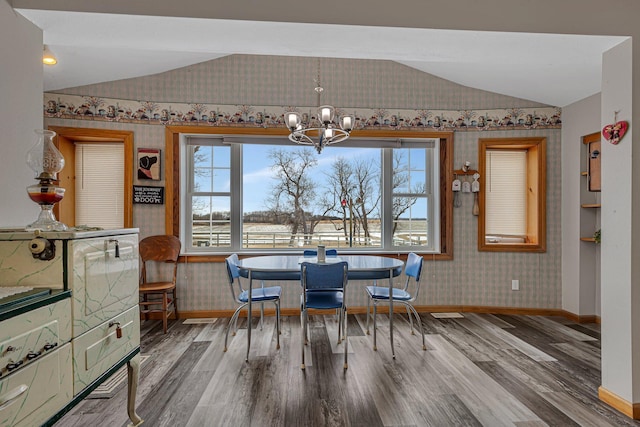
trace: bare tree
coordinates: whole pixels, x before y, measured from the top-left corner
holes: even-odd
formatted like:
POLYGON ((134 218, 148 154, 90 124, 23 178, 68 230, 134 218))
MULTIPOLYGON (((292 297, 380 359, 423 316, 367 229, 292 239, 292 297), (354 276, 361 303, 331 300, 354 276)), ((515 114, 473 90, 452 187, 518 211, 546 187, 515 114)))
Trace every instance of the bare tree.
MULTIPOLYGON (((369 219, 372 213, 379 211, 379 205, 381 198, 381 191, 380 170, 372 160, 358 160, 354 166, 354 179, 355 183, 354 194, 351 195, 355 213, 357 217, 357 223, 362 229, 366 243, 369 245, 371 238, 369 223, 369 219)), ((378 212, 378 219, 380 217, 378 212)))
POLYGON ((369 223, 369 219, 372 213, 379 209, 379 204, 381 196, 380 187, 380 173, 379 168, 372 160, 358 160, 350 162, 340 156, 332 165, 330 170, 327 174, 327 185, 319 203, 326 210, 327 214, 333 212, 340 218, 340 225, 335 229, 344 230, 345 241, 349 242, 350 232, 350 227, 353 227, 355 236, 360 236, 361 231, 368 243, 371 237, 369 223), (343 206, 342 200, 346 202, 343 206))
POLYGON ((331 165, 329 172, 324 172, 327 178, 325 190, 320 197, 319 206, 328 215, 332 213, 336 216, 340 218, 340 225, 336 225, 336 230, 344 230, 345 241, 348 242, 348 225, 347 225, 349 210, 347 206, 342 206, 341 201, 348 195, 350 190, 354 187, 353 174, 353 169, 350 163, 344 157, 338 157, 336 161, 331 165))
POLYGON ((310 170, 317 165, 317 160, 312 150, 308 149, 302 149, 291 151, 279 148, 269 151, 269 158, 273 161, 272 168, 277 174, 277 182, 273 185, 271 198, 269 202, 271 211, 278 217, 282 218, 283 214, 288 219, 291 229, 290 245, 294 245, 295 237, 301 228, 307 242, 312 231, 307 222, 309 214, 307 210, 312 204, 316 196, 314 184, 309 176, 310 170))

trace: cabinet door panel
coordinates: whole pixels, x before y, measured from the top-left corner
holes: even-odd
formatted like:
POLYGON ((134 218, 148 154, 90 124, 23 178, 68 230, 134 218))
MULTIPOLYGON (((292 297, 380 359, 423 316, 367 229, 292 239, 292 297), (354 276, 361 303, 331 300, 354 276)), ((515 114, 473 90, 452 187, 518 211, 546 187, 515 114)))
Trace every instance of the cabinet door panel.
POLYGON ((74 339, 73 343, 74 359, 74 394, 77 394, 90 384, 130 352, 139 346, 140 340, 140 325, 139 310, 138 305, 102 324, 88 332, 74 339), (115 330, 120 327, 120 334, 115 330))
POLYGON ((137 235, 128 235, 70 241, 70 273, 69 281, 72 291, 74 319, 73 334, 76 337, 118 314, 138 304, 138 288, 139 272, 138 240, 137 235), (116 248, 113 239, 118 239, 118 251, 116 248))

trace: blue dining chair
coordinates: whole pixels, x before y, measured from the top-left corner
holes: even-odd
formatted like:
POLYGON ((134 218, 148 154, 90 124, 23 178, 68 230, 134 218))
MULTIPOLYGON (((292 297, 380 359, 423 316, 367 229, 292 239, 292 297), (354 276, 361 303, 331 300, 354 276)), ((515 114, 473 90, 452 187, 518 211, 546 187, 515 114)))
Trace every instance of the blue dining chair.
MULTIPOLYGON (((393 287, 392 292, 393 304, 399 303, 406 307, 411 327, 411 333, 414 334, 413 327, 412 313, 415 317, 422 335, 423 350, 426 350, 424 331, 422 325, 420 317, 412 304, 418 298, 420 287, 420 279, 423 262, 423 258, 414 253, 409 253, 408 255, 404 273, 406 278, 404 286, 400 288, 393 287), (408 290, 412 281, 415 287, 415 291, 413 294, 408 290)), ((366 333, 369 334, 370 301, 373 301, 373 350, 377 351, 376 334, 376 322, 377 306, 379 302, 389 302, 390 293, 388 286, 380 286, 374 283, 374 286, 366 286, 367 300, 367 316, 366 333)), ((395 355, 393 347, 391 352, 395 355)), ((394 332, 390 331, 391 335, 394 332)))
MULTIPOLYGON (((229 331, 233 323, 234 329, 234 335, 237 328, 237 321, 240 311, 248 305, 248 291, 243 288, 240 278, 240 274, 238 266, 238 256, 234 253, 225 259, 230 288, 233 298, 239 305, 232 316, 226 328, 224 350, 226 353, 229 331), (237 285, 237 295, 235 287, 237 285)), ((277 349, 280 348, 279 338, 280 334, 280 305, 281 287, 277 286, 271 287, 263 287, 252 290, 252 301, 257 303, 272 302, 275 304, 276 314, 276 323, 277 349)), ((248 325, 249 329, 252 326, 248 325)))
MULTIPOLYGON (((308 249, 304 250, 303 255, 305 257, 316 257, 317 255, 317 250, 315 249, 308 249)), ((328 249, 324 252, 326 256, 337 256, 337 250, 335 249, 328 249)))
POLYGON ((327 264, 304 262, 301 265, 301 283, 302 287, 301 304, 302 350, 302 358, 301 369, 305 369, 304 347, 307 342, 308 332, 308 309, 335 309, 339 310, 338 345, 343 340, 342 335, 344 333, 344 369, 348 369, 347 350, 347 340, 346 323, 347 309, 345 300, 348 277, 348 263, 342 262, 327 264))

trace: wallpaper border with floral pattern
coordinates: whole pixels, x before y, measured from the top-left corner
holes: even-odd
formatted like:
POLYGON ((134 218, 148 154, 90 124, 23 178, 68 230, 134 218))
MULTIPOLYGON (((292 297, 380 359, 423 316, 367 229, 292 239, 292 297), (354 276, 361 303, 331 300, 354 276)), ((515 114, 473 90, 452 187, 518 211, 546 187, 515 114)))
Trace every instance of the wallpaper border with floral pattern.
MULTIPOLYGON (((79 120, 84 120, 157 125, 173 125, 259 127, 267 128, 284 127, 284 113, 291 111, 299 112, 307 123, 315 121, 315 107, 230 105, 224 105, 193 103, 166 103, 50 93, 45 93, 43 109, 46 117, 79 120)), ((352 114, 355 118, 355 129, 403 129, 455 131, 478 130, 482 131, 520 129, 553 129, 561 127, 561 109, 556 107, 521 108, 516 107, 504 109, 468 110, 409 109, 362 108, 354 109, 345 108, 336 110, 336 122, 341 115, 352 114)))

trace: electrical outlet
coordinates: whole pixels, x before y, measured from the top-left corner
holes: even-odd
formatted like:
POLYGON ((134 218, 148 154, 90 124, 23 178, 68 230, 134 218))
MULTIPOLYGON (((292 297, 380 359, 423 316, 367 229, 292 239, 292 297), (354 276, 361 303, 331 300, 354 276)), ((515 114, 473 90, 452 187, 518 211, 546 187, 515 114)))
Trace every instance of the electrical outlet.
POLYGON ((514 291, 518 291, 519 289, 519 280, 515 279, 513 280, 512 281, 512 290, 514 291))

